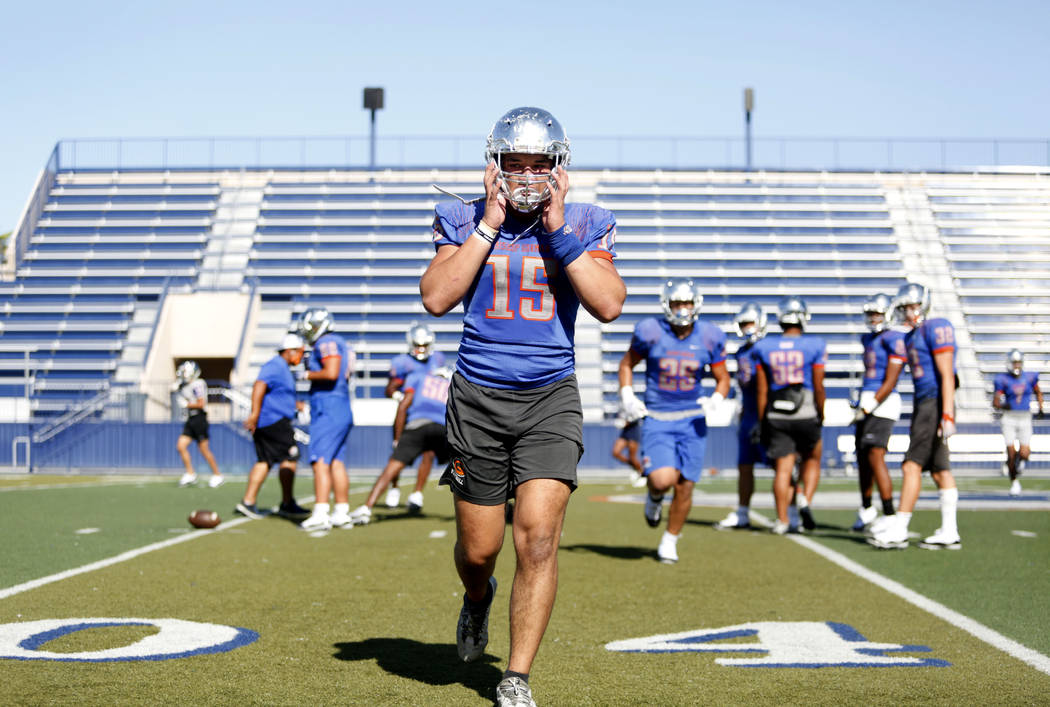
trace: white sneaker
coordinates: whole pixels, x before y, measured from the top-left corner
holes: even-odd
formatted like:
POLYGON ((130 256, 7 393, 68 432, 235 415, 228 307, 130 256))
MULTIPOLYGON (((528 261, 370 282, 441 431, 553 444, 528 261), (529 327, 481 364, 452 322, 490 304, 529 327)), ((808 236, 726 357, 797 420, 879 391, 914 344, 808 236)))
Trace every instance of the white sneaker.
POLYGON ((181 477, 178 483, 178 487, 186 487, 195 485, 198 481, 198 477, 196 473, 186 472, 181 477))
POLYGON ((390 487, 385 496, 384 505, 389 508, 396 508, 399 506, 401 493, 398 487, 390 487))
POLYGON ((857 518, 852 528, 853 531, 862 531, 873 524, 876 520, 878 516, 878 511, 873 505, 866 508, 863 507, 858 510, 857 518))
POLYGON ((367 505, 362 505, 354 509, 350 514, 350 518, 353 525, 365 525, 369 523, 372 515, 371 510, 367 505))
POLYGON ((409 512, 416 513, 420 512, 422 509, 424 500, 422 492, 418 491, 414 491, 408 496, 406 505, 409 512))
POLYGON ((532 697, 528 683, 516 677, 506 677, 498 684, 496 690, 496 707, 538 707, 532 697))
POLYGON ((644 507, 644 514, 647 524, 651 527, 658 527, 660 523, 662 515, 662 506, 663 498, 662 494, 659 498, 654 498, 647 492, 644 507))
POLYGON ((771 533, 778 535, 786 535, 789 531, 789 525, 779 520, 776 520, 771 528, 771 533))
POLYGON ((659 561, 666 564, 673 564, 678 561, 677 544, 675 540, 663 538, 658 547, 657 554, 659 561))
POLYGON ((868 543, 879 549, 906 549, 908 546, 908 535, 907 528, 895 516, 891 516, 892 522, 887 522, 878 532, 874 532, 870 538, 868 538, 868 543))
POLYGON ((331 519, 328 513, 317 513, 315 512, 300 524, 300 528, 307 531, 322 530, 330 530, 332 526, 331 519))
POLYGON ((1019 482, 1016 478, 1011 484, 1009 492, 1009 496, 1015 497, 1020 496, 1022 492, 1022 488, 1019 482))
POLYGON ((867 536, 871 537, 878 533, 883 532, 891 524, 897 520, 895 515, 888 516, 884 515, 879 517, 872 523, 868 526, 864 528, 864 532, 867 536))
POLYGON ((338 511, 331 514, 330 519, 330 523, 333 528, 339 528, 350 529, 353 525, 351 517, 348 512, 338 512, 338 511))
POLYGON ((946 533, 939 527, 933 535, 929 536, 919 543, 919 547, 926 549, 961 549, 961 539, 958 533, 946 533))
POLYGON ((644 476, 638 472, 632 470, 629 475, 629 480, 632 487, 636 488, 640 488, 646 486, 647 482, 644 476))
POLYGON ((209 479, 208 486, 211 488, 217 488, 221 486, 227 482, 224 476, 220 474, 221 475, 214 475, 209 479))
POLYGON ((1008 463, 1004 462, 1001 467, 1001 476, 1006 477, 1010 476, 1009 475, 1009 467, 1008 463))
POLYGON ((714 527, 719 530, 741 529, 745 529, 750 527, 749 519, 745 516, 741 516, 737 511, 731 511, 723 520, 718 522, 714 527))

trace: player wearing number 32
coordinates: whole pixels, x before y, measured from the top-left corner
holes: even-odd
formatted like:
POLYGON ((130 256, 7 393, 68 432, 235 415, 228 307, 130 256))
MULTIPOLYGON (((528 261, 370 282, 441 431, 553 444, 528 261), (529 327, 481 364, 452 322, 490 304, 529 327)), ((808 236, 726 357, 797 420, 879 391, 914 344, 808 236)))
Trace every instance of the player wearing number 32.
POLYGON ((772 529, 776 534, 799 531, 795 500, 803 512, 803 521, 808 530, 816 526, 807 509, 819 482, 822 450, 822 432, 825 395, 823 382, 826 359, 826 343, 821 337, 802 334, 810 316, 805 302, 799 298, 790 296, 780 300, 778 318, 783 334, 760 340, 752 349, 752 358, 756 365, 756 392, 761 440, 775 473, 773 487, 777 518, 772 529), (794 476, 796 453, 801 459, 801 476, 804 494, 796 495, 797 485, 794 476))
POLYGON ((954 409, 955 373, 955 338, 953 325, 944 318, 926 318, 930 307, 930 292, 924 285, 908 283, 900 287, 894 302, 895 317, 909 330, 905 335, 905 345, 914 388, 909 447, 903 462, 899 509, 894 522, 889 521, 874 532, 869 542, 876 547, 884 549, 905 549, 908 544, 908 526, 920 492, 922 471, 929 470, 939 489, 941 518, 941 527, 919 544, 924 549, 959 549, 961 545, 956 516, 958 492, 950 467, 947 439, 955 433, 954 409))
POLYGON ((434 225, 435 256, 419 282, 423 303, 430 315, 442 316, 462 301, 464 308, 463 332, 448 397, 447 430, 452 458, 440 481, 454 492, 457 534, 453 560, 466 591, 457 629, 457 646, 461 659, 472 662, 483 654, 488 638, 488 611, 497 585, 492 573, 505 535, 504 505, 514 497, 513 538, 517 559, 510 605, 510 652, 508 669, 497 688, 497 704, 531 704, 527 676, 553 609, 557 580, 557 547, 569 495, 576 485, 576 467, 582 452, 582 409, 574 371, 574 323, 580 305, 602 323, 619 317, 626 290, 613 264, 615 224, 612 213, 592 205, 567 203, 569 142, 560 124, 547 110, 525 107, 511 110, 497 120, 487 140, 483 200, 437 204, 434 225))
POLYGON ((668 515, 667 529, 658 545, 657 558, 664 563, 678 562, 677 543, 692 504, 693 487, 702 474, 707 435, 706 417, 723 401, 731 386, 724 355, 726 336, 718 326, 698 320, 703 298, 691 280, 671 280, 664 285, 660 296, 664 318, 651 317, 639 321, 635 327, 630 345, 620 362, 618 372, 624 417, 646 416, 642 431, 643 464, 649 494, 643 509, 646 521, 652 527, 658 527, 661 519, 663 497, 673 486, 674 492, 668 515), (646 363, 646 383, 644 403, 640 403, 633 392, 633 368, 644 359, 646 363), (715 392, 709 397, 699 399, 704 368, 709 369, 716 382, 715 392))

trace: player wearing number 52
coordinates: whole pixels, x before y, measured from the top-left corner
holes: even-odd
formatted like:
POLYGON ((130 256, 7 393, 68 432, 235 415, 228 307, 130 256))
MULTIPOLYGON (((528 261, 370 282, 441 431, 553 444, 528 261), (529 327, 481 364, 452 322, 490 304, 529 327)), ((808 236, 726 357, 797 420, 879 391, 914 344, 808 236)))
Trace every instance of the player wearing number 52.
POLYGON ((782 335, 768 337, 758 342, 752 351, 752 358, 756 365, 756 393, 761 441, 774 468, 774 497, 778 519, 773 526, 773 533, 799 532, 797 514, 801 508, 802 522, 807 530, 816 527, 808 507, 819 482, 822 447, 823 410, 825 401, 824 370, 826 359, 826 343, 821 337, 802 334, 810 316, 805 301, 789 295, 778 304, 778 321, 782 329, 782 335), (802 494, 797 493, 798 482, 794 476, 796 454, 801 458, 802 494))
POLYGON ((504 506, 514 497, 513 536, 517 559, 510 609, 510 652, 508 669, 497 689, 497 704, 528 704, 531 700, 527 676, 550 617, 557 585, 557 548, 568 497, 576 485, 576 466, 582 453, 582 409, 574 371, 574 323, 580 305, 602 323, 619 317, 626 290, 613 264, 615 224, 612 213, 593 205, 568 203, 570 144, 559 122, 546 110, 523 106, 498 118, 487 139, 483 200, 438 203, 433 228, 436 254, 419 282, 423 303, 430 315, 442 316, 462 301, 464 308, 463 333, 448 397, 447 430, 452 458, 440 481, 453 491, 458 531, 453 560, 466 592, 457 630, 457 646, 461 659, 471 662, 482 655, 488 639, 488 611, 496 585, 493 572, 505 533, 504 506))

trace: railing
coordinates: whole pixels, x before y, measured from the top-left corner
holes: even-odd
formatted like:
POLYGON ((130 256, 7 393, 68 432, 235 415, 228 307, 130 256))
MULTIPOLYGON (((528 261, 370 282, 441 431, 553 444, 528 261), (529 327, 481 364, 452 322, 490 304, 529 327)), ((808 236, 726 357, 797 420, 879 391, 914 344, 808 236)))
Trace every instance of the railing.
POLYGON ((81 421, 103 409, 108 403, 110 399, 110 389, 105 389, 90 399, 77 405, 53 420, 49 421, 44 427, 33 432, 32 438, 33 444, 39 444, 47 441, 81 421))
POLYGON ((12 257, 1 270, 4 279, 11 278, 22 260, 26 249, 48 198, 58 170, 60 147, 60 142, 54 148, 38 179, 33 192, 21 214, 15 230, 10 237, 12 257))
MULTIPOLYGON (((365 136, 334 137, 243 137, 70 139, 57 143, 52 159, 60 170, 118 169, 369 168, 369 138, 365 136)), ((760 137, 753 139, 753 163, 756 169, 797 169, 921 171, 960 170, 1012 167, 1050 168, 1050 138, 760 137)), ((573 166, 587 168, 744 169, 747 145, 742 137, 712 136, 627 136, 577 135, 573 137, 573 166)), ((378 168, 470 167, 482 165, 483 140, 477 136, 393 136, 376 138, 378 168)))

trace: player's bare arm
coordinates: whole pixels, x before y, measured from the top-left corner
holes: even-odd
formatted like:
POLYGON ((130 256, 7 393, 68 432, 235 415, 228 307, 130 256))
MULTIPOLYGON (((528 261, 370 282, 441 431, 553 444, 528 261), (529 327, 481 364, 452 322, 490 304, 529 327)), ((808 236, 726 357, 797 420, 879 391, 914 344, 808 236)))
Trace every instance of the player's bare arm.
POLYGON ((814 401, 818 418, 823 424, 824 416, 824 409, 826 397, 826 393, 824 383, 825 371, 824 366, 813 366, 812 371, 812 376, 814 396, 814 401))
POLYGON ((728 396, 729 391, 731 384, 731 378, 724 360, 722 363, 715 364, 711 368, 711 373, 716 383, 715 393, 722 395, 723 399, 728 396))
POLYGON ((875 399, 876 405, 881 405, 894 390, 896 386, 901 372, 903 368, 903 361, 895 358, 890 358, 887 363, 884 378, 882 383, 875 394, 875 399))
POLYGON ((755 383, 757 410, 759 422, 764 421, 766 407, 768 402, 768 397, 769 387, 764 365, 759 365, 755 367, 755 383))
POLYGON ((256 380, 251 391, 251 412, 245 420, 243 424, 244 428, 251 432, 255 432, 261 410, 263 399, 267 391, 267 384, 261 380, 256 380))
POLYGON ((335 355, 326 357, 321 362, 321 369, 318 371, 307 371, 305 378, 312 381, 338 381, 341 365, 341 356, 335 355))
POLYGON ((621 359, 618 370, 619 387, 630 386, 633 384, 633 368, 637 366, 644 358, 644 357, 632 348, 629 348, 621 359))
POLYGON ((400 439, 400 437, 403 432, 407 419, 408 411, 414 397, 414 390, 407 390, 405 394, 404 398, 400 401, 395 415, 393 430, 393 435, 395 442, 400 439))

